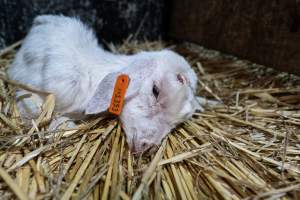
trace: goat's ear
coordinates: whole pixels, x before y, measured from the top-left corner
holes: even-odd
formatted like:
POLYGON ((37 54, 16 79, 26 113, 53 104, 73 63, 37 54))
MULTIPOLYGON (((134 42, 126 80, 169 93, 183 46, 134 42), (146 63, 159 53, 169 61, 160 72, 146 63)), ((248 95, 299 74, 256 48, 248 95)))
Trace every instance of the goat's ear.
POLYGON ((129 66, 123 69, 118 72, 111 73, 106 76, 100 83, 93 96, 89 102, 85 110, 85 114, 97 114, 106 111, 109 107, 113 93, 114 88, 117 77, 121 74, 127 74, 130 80, 128 88, 126 93, 125 100, 133 96, 137 95, 141 86, 143 81, 150 77, 152 73, 154 68, 152 63, 148 60, 139 60, 134 62, 129 66))
POLYGON ((105 112, 108 108, 109 107, 113 92, 115 82, 118 74, 116 73, 110 73, 101 81, 96 90, 96 91, 90 101, 89 101, 87 106, 85 110, 85 114, 95 114, 103 112, 105 112))

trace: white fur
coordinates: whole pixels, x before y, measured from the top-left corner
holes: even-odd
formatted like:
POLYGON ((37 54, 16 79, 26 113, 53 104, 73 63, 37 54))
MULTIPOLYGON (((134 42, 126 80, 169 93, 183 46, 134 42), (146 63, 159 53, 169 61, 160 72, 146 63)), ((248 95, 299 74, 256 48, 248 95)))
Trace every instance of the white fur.
MULTIPOLYGON (((159 144, 169 131, 179 123, 189 118, 197 107, 194 94, 196 87, 197 77, 184 58, 171 51, 167 50, 152 52, 142 52, 132 56, 118 55, 105 51, 99 46, 93 31, 76 18, 50 15, 45 15, 35 18, 33 26, 24 41, 21 48, 18 52, 14 61, 8 72, 10 78, 44 91, 53 93, 56 98, 56 111, 66 116, 75 116, 83 117, 88 114, 97 114, 105 111, 108 107, 112 93, 114 82, 118 74, 125 73, 129 75, 130 82, 121 118, 129 145, 134 151, 142 151, 151 146, 159 144), (157 85, 160 91, 157 100, 153 94, 153 84, 157 85), (184 83, 180 82, 177 77, 180 73, 184 78, 184 83)), ((34 109, 32 117, 33 119, 39 109, 34 109)), ((24 101, 17 105, 22 109, 24 101)), ((41 99, 45 98, 40 94, 41 99)))

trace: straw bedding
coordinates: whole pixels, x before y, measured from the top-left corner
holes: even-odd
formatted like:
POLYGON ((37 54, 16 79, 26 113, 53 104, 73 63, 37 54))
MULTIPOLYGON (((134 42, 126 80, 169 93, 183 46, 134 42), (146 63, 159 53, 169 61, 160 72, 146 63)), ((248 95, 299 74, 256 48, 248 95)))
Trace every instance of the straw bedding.
MULTIPOLYGON (((67 130, 63 126, 60 131, 50 132, 46 130, 52 117, 55 100, 50 94, 43 107, 43 111, 38 119, 32 122, 32 126, 26 127, 20 119, 15 103, 14 92, 17 87, 25 87, 6 79, 5 71, 14 56, 18 43, 0 52, 1 77, 0 82, 0 193, 1 199, 93 199, 210 199, 297 199, 300 195, 300 111, 300 77, 278 72, 267 68, 191 44, 183 44, 171 47, 186 57, 200 78, 198 94, 211 99, 223 100, 223 104, 207 108, 205 112, 194 114, 193 118, 177 127, 163 142, 156 153, 150 156, 133 156, 128 149, 125 136, 117 119, 95 118, 77 122, 78 130, 67 130)), ((113 52, 132 53, 142 50, 152 50, 164 48, 166 44, 162 42, 134 42, 125 41, 121 46, 108 45, 113 52)))

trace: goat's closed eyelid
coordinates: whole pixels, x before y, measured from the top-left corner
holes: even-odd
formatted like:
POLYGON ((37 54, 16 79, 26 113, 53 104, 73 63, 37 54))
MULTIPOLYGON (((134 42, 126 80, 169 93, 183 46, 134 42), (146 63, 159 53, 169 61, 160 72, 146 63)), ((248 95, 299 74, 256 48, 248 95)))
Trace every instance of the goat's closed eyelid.
POLYGON ((152 92, 155 98, 157 99, 159 95, 159 89, 154 83, 153 85, 152 92))

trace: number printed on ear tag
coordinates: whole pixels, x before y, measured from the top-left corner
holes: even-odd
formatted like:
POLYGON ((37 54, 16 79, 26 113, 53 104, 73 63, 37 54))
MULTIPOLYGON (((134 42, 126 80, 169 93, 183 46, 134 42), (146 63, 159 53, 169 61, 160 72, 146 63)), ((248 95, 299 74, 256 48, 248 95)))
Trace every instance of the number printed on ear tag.
POLYGON ((116 80, 112 98, 111 101, 110 106, 108 110, 111 113, 119 116, 122 110, 125 97, 127 88, 129 83, 129 76, 125 74, 122 74, 118 76, 116 80))

